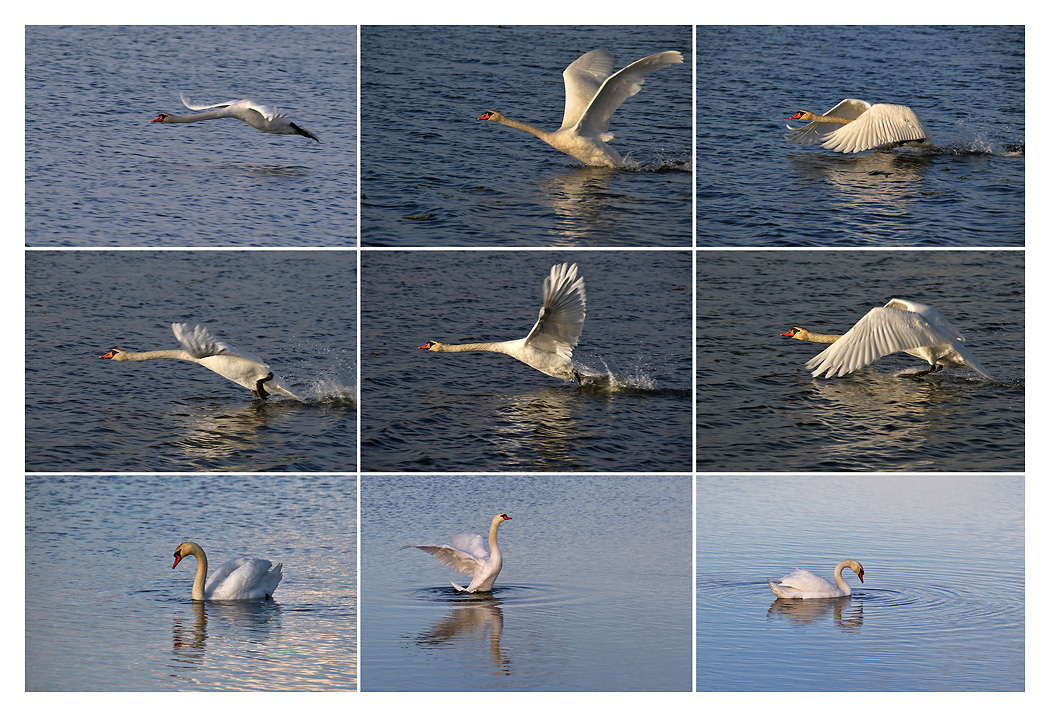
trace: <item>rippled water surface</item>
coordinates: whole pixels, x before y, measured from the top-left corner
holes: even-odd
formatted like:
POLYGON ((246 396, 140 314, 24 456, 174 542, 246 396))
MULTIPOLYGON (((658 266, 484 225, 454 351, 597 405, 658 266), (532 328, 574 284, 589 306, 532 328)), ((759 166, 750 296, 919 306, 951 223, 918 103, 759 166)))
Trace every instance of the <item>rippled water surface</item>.
POLYGON ((692 29, 688 26, 616 27, 503 26, 362 27, 362 202, 361 213, 362 243, 367 246, 692 246, 692 29), (679 50, 685 62, 651 73, 639 93, 625 101, 612 117, 613 147, 639 165, 634 171, 587 167, 523 131, 476 119, 488 109, 553 132, 560 126, 564 109, 563 70, 581 54, 600 47, 616 55, 616 69, 656 52, 679 50))
POLYGON ((309 476, 165 476, 105 477, 28 476, 25 485, 25 690, 57 691, 262 690, 353 690, 357 684, 357 594, 356 555, 356 481, 355 477, 309 476), (232 557, 257 557, 283 563, 283 576, 272 600, 195 603, 189 598, 196 568, 192 558, 172 569, 174 550, 185 539, 200 543, 208 555, 211 570, 232 557))
POLYGON ((715 49, 704 53, 697 69, 698 246, 1020 246, 1024 244, 1025 174, 1025 26, 772 26, 697 27, 697 46, 715 49), (789 117, 803 108, 821 115, 845 98, 911 106, 931 133, 938 152, 917 154, 907 149, 844 155, 818 147, 789 144, 784 138, 789 117))
POLYGON ((356 116, 357 28, 350 26, 313 27, 240 26, 230 27, 141 26, 38 26, 26 28, 25 101, 26 246, 351 246, 356 244, 356 122, 347 120, 356 116), (191 114, 180 102, 180 91, 206 105, 244 98, 278 107, 292 114, 320 139, 262 133, 232 118, 189 124, 151 124, 160 113, 191 114))
POLYGON ((356 258, 355 252, 223 251, 108 251, 31 251, 26 254, 26 470, 34 471, 352 471, 356 469, 356 258), (302 402, 280 397, 258 400, 242 387, 201 366, 182 361, 117 362, 98 358, 112 348, 136 351, 179 348, 170 326, 172 322, 201 323, 219 337, 264 360, 302 402))
POLYGON ((367 476, 362 479, 362 643, 361 688, 365 691, 454 691, 477 690, 581 691, 686 691, 691 689, 691 480, 689 476, 650 477, 540 476, 367 476), (498 538, 505 564, 491 593, 457 594, 448 582, 462 578, 420 550, 398 548, 417 543, 446 543, 450 534, 466 532, 486 533, 494 514, 505 511, 512 519, 500 525, 498 538))
POLYGON ((369 471, 564 471, 691 471, 692 418, 691 283, 691 252, 454 252, 365 250, 362 259, 362 468, 369 471), (554 263, 575 261, 587 285, 587 316, 579 346, 572 356, 590 372, 609 376, 609 386, 577 388, 572 382, 550 377, 508 356, 488 353, 441 354, 417 349, 428 340, 463 343, 524 338, 535 323, 541 303, 542 283, 554 263))
POLYGON ((957 690, 1008 691, 1025 690, 1024 478, 1000 476, 893 477, 704 476, 697 483, 697 688, 701 691, 832 691, 957 690), (766 583, 801 567, 831 580, 834 566, 845 557, 861 561, 866 576, 862 585, 848 568, 844 573, 854 592, 851 597, 813 600, 778 600, 766 583))
POLYGON ((734 252, 711 250, 698 253, 697 367, 698 403, 697 467, 702 471, 884 470, 897 471, 1023 471, 1025 464, 1025 296, 1023 251, 798 251, 734 252), (826 333, 843 333, 871 309, 893 298, 908 299, 936 307, 959 332, 993 378, 991 382, 964 368, 950 368, 917 380, 905 376, 929 365, 907 354, 892 354, 843 378, 813 378, 804 365, 825 346, 779 336, 795 325, 826 333))

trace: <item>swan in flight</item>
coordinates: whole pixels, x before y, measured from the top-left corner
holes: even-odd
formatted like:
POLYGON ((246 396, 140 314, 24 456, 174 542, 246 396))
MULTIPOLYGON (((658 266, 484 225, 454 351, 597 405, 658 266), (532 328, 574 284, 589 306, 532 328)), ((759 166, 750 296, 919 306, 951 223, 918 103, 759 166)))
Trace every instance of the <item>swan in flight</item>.
POLYGON ((471 582, 466 588, 449 581, 457 591, 470 593, 491 591, 494 583, 503 566, 502 555, 497 543, 497 528, 503 521, 512 519, 504 513, 499 513, 492 519, 489 534, 489 550, 485 549, 482 536, 470 533, 457 534, 450 537, 450 542, 454 545, 415 545, 403 546, 402 549, 414 547, 429 553, 442 564, 448 567, 471 577, 471 582))
POLYGON ((809 571, 797 569, 781 578, 775 584, 767 578, 768 584, 778 598, 797 599, 829 598, 850 596, 852 592, 851 588, 842 575, 844 568, 848 567, 855 572, 862 583, 864 579, 864 570, 860 563, 850 558, 839 562, 834 571, 835 584, 809 571))
POLYGON ((250 100, 236 100, 210 105, 194 103, 187 99, 184 94, 179 94, 183 104, 189 109, 197 111, 212 110, 196 114, 180 115, 162 113, 151 122, 170 123, 188 123, 221 118, 232 118, 240 120, 259 131, 275 134, 298 134, 321 142, 317 137, 291 120, 288 114, 275 107, 256 103, 250 100))
POLYGON ((282 577, 282 564, 278 563, 271 571, 271 561, 255 558, 237 558, 224 563, 205 582, 208 566, 208 561, 204 551, 197 543, 187 541, 180 544, 174 552, 173 570, 182 559, 192 555, 197 561, 197 570, 191 594, 193 600, 250 600, 271 598, 282 577))
POLYGON ((902 105, 882 104, 873 105, 862 100, 845 99, 822 116, 802 109, 789 119, 809 121, 807 125, 797 128, 787 125, 791 132, 785 136, 789 141, 802 144, 821 142, 823 147, 837 152, 854 153, 876 148, 884 149, 905 145, 916 147, 931 147, 930 134, 911 108, 902 105))
POLYGON ((944 366, 967 366, 991 381, 991 377, 971 351, 964 344, 964 339, 935 308, 926 305, 899 299, 891 299, 885 306, 873 308, 844 335, 814 333, 797 326, 780 335, 801 340, 831 344, 828 348, 807 362, 806 366, 815 378, 823 374, 827 377, 843 376, 865 366, 886 355, 901 351, 925 360, 931 365, 928 369, 910 374, 916 377, 941 370, 944 366))
POLYGON ((143 361, 157 359, 174 359, 197 363, 250 390, 254 396, 264 399, 274 393, 298 400, 302 400, 283 386, 264 362, 214 337, 204 326, 173 323, 172 328, 174 335, 181 345, 181 349, 140 352, 131 352, 120 349, 113 349, 98 358, 120 361, 143 361))
POLYGON ((565 106, 562 125, 556 132, 549 132, 520 121, 513 120, 495 111, 487 111, 477 119, 492 121, 529 132, 555 148, 588 165, 614 167, 627 166, 616 151, 606 143, 614 137, 608 130, 610 118, 622 102, 639 91, 649 73, 667 66, 684 62, 679 51, 665 51, 640 59, 613 74, 614 56, 604 49, 596 49, 586 53, 569 65, 563 73, 565 88, 565 106))
POLYGON ((577 264, 559 264, 552 267, 543 284, 543 303, 537 322, 525 338, 510 341, 464 344, 446 344, 432 340, 417 348, 438 352, 456 352, 487 351, 509 355, 550 376, 581 382, 581 374, 572 362, 572 353, 582 331, 585 315, 585 292, 583 278, 577 276, 577 264))

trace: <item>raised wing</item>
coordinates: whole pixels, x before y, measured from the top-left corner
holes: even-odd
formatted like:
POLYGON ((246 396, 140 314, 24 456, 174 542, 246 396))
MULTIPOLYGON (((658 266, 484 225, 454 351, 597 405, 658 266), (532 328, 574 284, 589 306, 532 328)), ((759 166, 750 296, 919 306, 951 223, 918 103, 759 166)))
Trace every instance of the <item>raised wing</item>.
POLYGON ((586 298, 583 278, 577 276, 577 265, 560 264, 552 267, 550 274, 544 281, 544 300, 538 320, 526 338, 525 343, 530 344, 541 350, 557 354, 570 360, 582 330, 586 313, 586 298))
POLYGON ((606 136, 611 116, 624 100, 638 92, 645 80, 645 76, 658 69, 683 62, 682 54, 677 51, 665 51, 638 60, 605 79, 576 123, 578 132, 585 136, 602 136, 603 140, 610 139, 611 135, 606 136))
POLYGON ((208 356, 223 355, 241 356, 266 366, 266 364, 256 357, 214 337, 204 326, 198 325, 191 327, 187 324, 179 323, 172 323, 172 331, 184 350, 196 358, 204 358, 208 356))
MULTIPOLYGON (((811 122, 798 129, 787 124, 791 132, 785 136, 788 141, 801 144, 810 144, 824 141, 832 134, 843 127, 850 126, 834 123, 811 122)), ((829 117, 834 117, 851 120, 855 120, 871 108, 871 104, 863 100, 851 99, 845 99, 822 116, 829 117)))
POLYGON ((562 73, 565 87, 565 108, 561 129, 571 128, 576 125, 603 83, 613 71, 615 58, 612 54, 603 49, 596 49, 586 53, 569 65, 562 73))
POLYGON ((822 147, 836 151, 846 153, 854 153, 882 146, 927 139, 931 135, 911 108, 902 105, 876 104, 852 123, 840 127, 828 135, 822 147))

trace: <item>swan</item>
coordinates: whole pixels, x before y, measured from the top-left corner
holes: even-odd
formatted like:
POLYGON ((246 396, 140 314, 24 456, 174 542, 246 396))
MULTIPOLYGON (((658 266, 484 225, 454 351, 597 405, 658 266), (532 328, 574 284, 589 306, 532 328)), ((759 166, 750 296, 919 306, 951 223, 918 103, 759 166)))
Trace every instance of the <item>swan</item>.
POLYGON ((572 362, 572 353, 583 327, 586 301, 583 277, 577 277, 577 264, 559 264, 553 266, 543 284, 543 303, 537 322, 525 338, 511 341, 464 344, 446 344, 432 340, 417 348, 438 352, 488 351, 509 355, 552 377, 581 381, 581 375, 572 362))
POLYGON ((788 127, 792 132, 786 135, 788 141, 804 144, 822 142, 823 147, 837 152, 854 153, 876 148, 890 148, 903 145, 918 147, 931 147, 930 134, 911 108, 902 105, 882 104, 872 104, 858 99, 845 99, 822 116, 803 110, 792 116, 791 120, 804 120, 811 123, 800 128, 788 127))
POLYGON ((191 328, 188 324, 173 323, 171 327, 176 338, 183 347, 179 349, 138 352, 131 352, 120 349, 113 349, 98 358, 120 361, 143 361, 157 359, 174 359, 188 361, 199 364, 248 389, 256 396, 263 399, 274 393, 298 400, 302 400, 283 386, 264 362, 216 338, 203 326, 198 325, 191 328))
POLYGON ((184 94, 179 94, 183 104, 189 109, 197 111, 207 110, 211 111, 188 115, 178 115, 162 113, 151 122, 170 123, 188 123, 221 118, 235 118, 262 132, 277 134, 298 134, 321 142, 317 137, 291 120, 288 114, 272 106, 259 104, 247 99, 230 101, 211 105, 204 105, 192 102, 186 98, 184 94))
POLYGON ((926 305, 899 299, 891 299, 885 306, 873 308, 844 335, 814 333, 797 326, 780 335, 801 340, 832 344, 805 364, 815 378, 823 373, 826 377, 843 376, 871 363, 883 356, 901 351, 925 360, 931 365, 928 369, 910 374, 912 376, 921 376, 941 370, 944 366, 967 366, 991 381, 990 376, 973 353, 964 344, 964 339, 935 308, 926 305))
POLYGON ((775 584, 767 578, 768 584, 778 598, 799 599, 829 598, 850 596, 852 591, 849 585, 842 576, 843 569, 848 567, 854 571, 863 583, 864 577, 864 570, 860 563, 851 559, 846 559, 837 564, 834 571, 835 584, 809 571, 797 569, 781 578, 775 584))
POLYGON ((513 120, 495 111, 487 111, 476 119, 492 121, 529 132, 555 148, 588 165, 614 167, 627 166, 616 151, 606 143, 614 137, 608 130, 610 118, 622 102, 639 91, 649 73, 667 66, 684 62, 679 51, 665 51, 640 59, 613 74, 614 56, 604 49, 596 49, 582 55, 564 70, 565 106, 562 125, 556 132, 549 132, 520 121, 513 120))
POLYGON ((173 570, 184 557, 193 556, 197 559, 197 570, 191 594, 193 600, 247 600, 271 598, 282 577, 282 563, 278 563, 271 571, 271 561, 255 558, 239 558, 228 561, 219 567, 205 583, 208 565, 208 561, 204 551, 197 543, 187 541, 179 544, 174 554, 173 570))
POLYGON ((506 513, 498 513, 492 520, 489 533, 489 550, 485 549, 482 536, 471 533, 456 534, 450 537, 450 541, 454 545, 407 545, 400 549, 417 548, 430 554, 442 564, 473 578, 466 588, 449 581, 457 591, 470 593, 491 591, 494 583, 503 565, 502 555, 497 543, 497 528, 502 522, 512 519, 506 513))

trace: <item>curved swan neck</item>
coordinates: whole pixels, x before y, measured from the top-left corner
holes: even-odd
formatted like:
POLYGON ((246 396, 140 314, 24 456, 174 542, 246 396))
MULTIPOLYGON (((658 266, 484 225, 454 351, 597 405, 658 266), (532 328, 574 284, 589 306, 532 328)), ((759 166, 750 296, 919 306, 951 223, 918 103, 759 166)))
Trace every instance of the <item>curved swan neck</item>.
POLYGON ((504 520, 508 520, 511 518, 505 514, 499 514, 494 517, 490 527, 489 538, 489 544, 490 554, 493 556, 501 556, 497 543, 497 537, 498 527, 504 520))
POLYGON ((834 573, 834 577, 837 587, 847 595, 851 595, 852 591, 851 587, 846 581, 842 574, 843 570, 848 567, 856 573, 861 582, 863 583, 864 575, 863 567, 857 561, 850 559, 845 559, 836 566, 834 573))
POLYGON ((197 569, 192 589, 191 596, 193 600, 205 600, 204 589, 208 566, 208 561, 205 553, 201 547, 195 543, 187 541, 179 545, 175 554, 178 558, 173 568, 177 565, 180 560, 191 555, 195 557, 197 562, 197 569))

